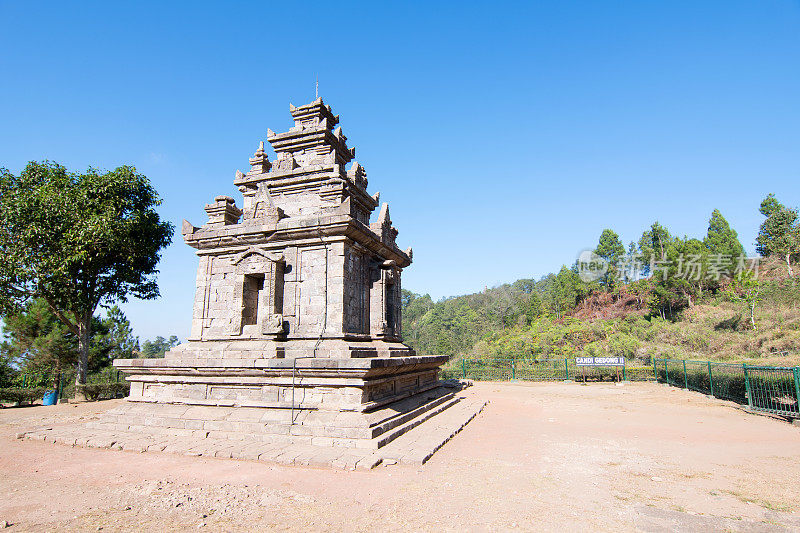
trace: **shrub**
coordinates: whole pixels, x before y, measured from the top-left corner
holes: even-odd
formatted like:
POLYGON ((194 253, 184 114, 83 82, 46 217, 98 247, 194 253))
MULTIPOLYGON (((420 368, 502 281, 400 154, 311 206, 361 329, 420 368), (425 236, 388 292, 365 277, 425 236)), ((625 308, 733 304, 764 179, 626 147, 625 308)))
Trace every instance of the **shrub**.
POLYGON ((126 396, 129 392, 130 388, 130 384, 126 382, 121 382, 119 383, 90 383, 82 386, 80 389, 88 401, 96 401, 102 399, 108 399, 126 396))
POLYGON ((609 338, 608 345, 608 351, 611 356, 624 357, 628 359, 635 357, 640 344, 638 340, 624 333, 615 333, 609 338))
POLYGON ((21 404, 26 402, 31 403, 42 400, 45 393, 49 389, 45 387, 24 388, 18 387, 8 387, 6 388, 0 388, 0 402, 4 402, 21 404))

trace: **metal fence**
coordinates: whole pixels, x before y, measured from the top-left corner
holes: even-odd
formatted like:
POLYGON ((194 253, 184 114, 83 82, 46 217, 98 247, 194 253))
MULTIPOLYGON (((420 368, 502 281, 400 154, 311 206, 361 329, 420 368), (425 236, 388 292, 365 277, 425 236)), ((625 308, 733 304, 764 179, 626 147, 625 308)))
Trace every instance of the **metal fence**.
POLYGON ((441 371, 441 378, 471 379, 481 381, 506 381, 510 380, 533 381, 619 381, 623 380, 634 381, 655 380, 655 375, 652 366, 631 366, 627 364, 618 367, 608 366, 576 366, 574 358, 556 359, 535 361, 509 358, 485 360, 461 358, 463 359, 452 359, 441 371))
POLYGON ((441 371, 441 378, 471 379, 481 381, 507 381, 511 380, 530 381, 642 381, 655 380, 675 386, 748 405, 752 409, 794 418, 800 418, 800 367, 775 367, 687 360, 654 359, 651 366, 634 366, 627 363, 621 367, 599 366, 576 366, 574 358, 556 359, 537 361, 507 358, 482 360, 461 358, 451 360, 441 371))
POLYGON ((675 386, 748 405, 752 409, 794 418, 800 418, 800 367, 784 367, 756 366, 744 364, 717 363, 706 361, 694 361, 663 359, 653 359, 653 370, 659 381, 675 386))

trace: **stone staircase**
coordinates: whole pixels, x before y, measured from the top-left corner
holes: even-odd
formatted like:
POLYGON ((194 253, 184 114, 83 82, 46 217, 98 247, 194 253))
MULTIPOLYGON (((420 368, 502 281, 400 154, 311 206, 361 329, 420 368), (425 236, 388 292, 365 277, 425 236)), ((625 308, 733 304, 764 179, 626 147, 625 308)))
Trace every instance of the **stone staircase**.
MULTIPOLYGON (((368 414, 373 419, 368 429, 374 436, 369 439, 348 439, 320 436, 273 433, 260 434, 257 439, 245 433, 221 432, 210 436, 211 430, 170 427, 159 415, 152 418, 154 424, 130 425, 123 428, 123 424, 113 422, 115 415, 131 421, 131 411, 143 407, 151 409, 153 405, 139 406, 133 403, 110 410, 102 419, 80 426, 45 427, 19 436, 73 446, 105 448, 137 452, 160 452, 199 456, 270 462, 284 464, 352 469, 370 469, 382 464, 421 465, 477 415, 485 407, 486 402, 458 392, 451 391, 419 405, 405 405, 389 417, 390 406, 368 414)), ((173 406, 172 415, 178 414, 183 406, 173 406)), ((225 424, 235 424, 235 420, 225 420, 225 424)))

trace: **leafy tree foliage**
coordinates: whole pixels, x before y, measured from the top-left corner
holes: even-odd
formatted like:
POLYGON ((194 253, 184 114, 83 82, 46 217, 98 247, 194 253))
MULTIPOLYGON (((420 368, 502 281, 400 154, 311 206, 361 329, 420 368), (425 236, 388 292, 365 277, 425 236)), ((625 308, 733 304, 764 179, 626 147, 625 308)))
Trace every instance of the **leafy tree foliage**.
POLYGON ((715 209, 712 213, 709 223, 707 234, 703 242, 709 253, 734 257, 741 256, 745 254, 744 248, 740 242, 736 231, 731 228, 728 222, 723 216, 719 210, 715 209))
POLYGON ((788 274, 793 276, 792 261, 797 261, 797 256, 800 255, 800 224, 797 210, 788 208, 778 202, 774 195, 770 194, 761 203, 760 212, 767 217, 761 225, 757 239, 757 251, 764 256, 777 256, 786 262, 788 274))
MULTIPOLYGON (((739 299, 750 306, 758 303, 757 281, 740 272, 744 249, 737 234, 718 209, 711 213, 706 234, 702 238, 678 237, 656 221, 626 250, 618 234, 609 228, 602 232, 594 253, 613 264, 626 259, 629 264, 638 263, 639 268, 620 266, 624 271, 611 270, 609 276, 598 283, 580 280, 577 263, 536 280, 523 279, 473 294, 433 302, 429 295, 422 296, 404 291, 403 331, 405 340, 421 353, 463 354, 511 357, 566 357, 580 351, 629 357, 636 353, 641 339, 620 331, 602 331, 601 326, 588 326, 574 318, 576 309, 588 316, 594 316, 596 306, 611 305, 617 300, 631 302, 634 309, 647 311, 646 318, 633 317, 646 323, 659 318, 668 323, 679 319, 683 311, 705 296, 714 297, 722 289, 733 291, 729 297, 739 299)), ((762 203, 761 212, 777 221, 788 211, 771 196, 762 203)), ((777 249, 775 235, 762 232, 764 250, 777 249)), ((755 306, 749 307, 752 323, 755 306)))
POLYGON ((17 366, 27 372, 53 372, 58 373, 77 362, 77 337, 54 314, 43 299, 31 300, 24 309, 17 313, 7 314, 4 318, 3 332, 5 339, 0 348, 4 355, 17 366))
POLYGON ((729 224, 719 210, 715 209, 712 213, 709 223, 707 234, 703 242, 708 254, 708 258, 714 259, 714 265, 723 268, 728 272, 733 273, 737 266, 739 259, 745 256, 745 250, 738 238, 737 232, 731 228, 729 224))
MULTIPOLYGON (((3 334, 5 339, 0 345, 0 357, 22 373, 47 373, 58 374, 76 365, 79 356, 78 339, 74 332, 58 319, 43 298, 30 301, 21 312, 6 315, 4 319, 3 334)), ((94 373, 110 366, 112 360, 119 357, 132 357, 137 349, 137 340, 132 335, 130 323, 118 307, 113 306, 105 317, 93 316, 89 346, 88 368, 90 372, 94 373)))
POLYGON ((734 301, 740 301, 746 303, 752 329, 756 330, 755 313, 756 307, 763 298, 761 291, 761 284, 751 271, 746 271, 741 273, 734 278, 733 282, 726 292, 728 297, 734 301))
POLYGON ((666 227, 663 226, 657 221, 651 225, 651 228, 643 233, 640 239, 639 244, 640 251, 646 261, 655 260, 662 258, 666 254, 667 248, 672 241, 672 237, 666 227))
POLYGON ((139 344, 138 337, 134 337, 132 328, 130 323, 120 309, 116 306, 112 306, 107 313, 108 332, 107 336, 111 344, 114 348, 109 352, 112 360, 119 358, 133 358, 139 350, 139 344))
POLYGON ((77 339, 79 354, 77 362, 76 383, 85 384, 89 361, 92 318, 98 306, 109 306, 130 296, 152 300, 159 295, 156 277, 160 251, 172 241, 173 225, 160 219, 155 209, 161 201, 145 176, 126 166, 104 173, 91 169, 82 174, 68 172, 63 166, 50 162, 30 162, 18 177, 0 168, 0 305, 2 314, 18 313, 33 299, 42 298, 53 313, 77 339))
POLYGON ((604 229, 600 237, 595 253, 602 258, 608 263, 608 269, 602 278, 602 282, 609 290, 613 288, 620 277, 620 273, 617 266, 625 253, 625 248, 617 233, 609 229, 604 229))
POLYGON ((0 388, 10 387, 17 374, 17 371, 9 354, 6 353, 2 344, 0 344, 0 388))
POLYGON ((663 318, 674 319, 684 308, 692 306, 705 290, 717 290, 723 279, 731 276, 744 254, 744 249, 739 241, 736 231, 732 229, 719 210, 714 210, 710 218, 707 234, 702 241, 694 238, 672 236, 667 228, 656 221, 640 238, 639 247, 647 273, 651 276, 651 283, 648 303, 652 313, 663 318))
POLYGON ((536 321, 536 320, 545 315, 545 308, 541 297, 537 292, 532 292, 529 296, 525 308, 525 313, 526 325, 530 325, 536 321))
POLYGON ((552 280, 546 294, 546 300, 549 305, 549 309, 553 316, 559 319, 575 307, 581 294, 580 288, 581 282, 577 275, 574 271, 562 266, 561 270, 552 280))
POLYGON ((706 249, 701 240, 686 238, 671 238, 662 257, 662 263, 652 277, 650 309, 663 318, 673 319, 683 308, 693 305, 693 297, 698 294, 704 280, 706 265, 706 249))
POLYGON ((156 358, 163 357, 168 350, 178 345, 179 341, 178 336, 172 335, 168 340, 161 336, 158 336, 152 341, 147 340, 143 342, 141 347, 140 356, 144 358, 156 358))
POLYGON ((778 201, 775 196, 774 193, 770 193, 761 203, 759 208, 759 212, 766 217, 770 216, 777 211, 785 209, 785 206, 778 201))
POLYGON ((580 280, 575 269, 564 267, 555 275, 551 274, 538 281, 527 279, 485 290, 479 293, 445 299, 434 303, 429 295, 418 295, 404 290, 402 298, 403 306, 403 334, 405 342, 421 353, 457 354, 469 352, 480 339, 495 332, 500 332, 520 326, 531 326, 544 317, 562 318, 574 308, 587 291, 585 283, 580 280))

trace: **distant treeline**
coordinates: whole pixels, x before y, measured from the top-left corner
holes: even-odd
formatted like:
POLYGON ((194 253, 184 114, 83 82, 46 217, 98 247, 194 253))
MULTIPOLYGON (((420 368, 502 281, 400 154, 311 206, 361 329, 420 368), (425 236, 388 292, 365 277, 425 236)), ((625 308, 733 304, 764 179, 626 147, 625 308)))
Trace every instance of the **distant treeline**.
POLYGON ((495 338, 497 333, 513 328, 538 328, 540 321, 562 321, 569 317, 604 318, 603 309, 624 301, 627 309, 648 320, 655 317, 673 322, 700 299, 724 294, 728 300, 738 300, 747 306, 754 325, 753 313, 758 302, 758 263, 763 258, 782 261, 789 278, 793 275, 792 265, 800 258, 800 228, 797 210, 781 205, 773 194, 762 200, 759 210, 765 218, 760 228, 756 244, 760 258, 747 258, 736 233, 718 209, 712 212, 706 234, 699 238, 677 236, 657 221, 626 247, 615 230, 604 229, 590 258, 584 263, 577 261, 537 280, 525 279, 487 289, 479 293, 447 298, 434 302, 430 296, 403 290, 403 340, 422 354, 471 354, 478 340, 495 338))

